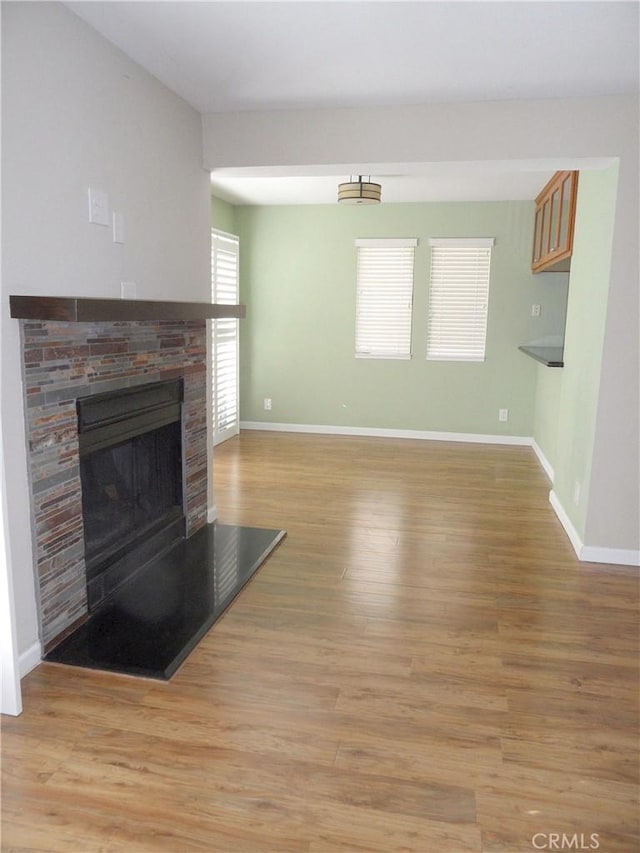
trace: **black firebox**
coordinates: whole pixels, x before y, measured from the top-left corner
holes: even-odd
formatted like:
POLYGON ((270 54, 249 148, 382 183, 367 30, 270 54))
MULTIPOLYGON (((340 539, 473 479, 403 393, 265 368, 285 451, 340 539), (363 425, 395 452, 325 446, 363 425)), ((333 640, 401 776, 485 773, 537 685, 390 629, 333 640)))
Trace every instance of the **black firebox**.
POLYGON ((183 504, 182 421, 183 383, 180 379, 142 385, 77 399, 77 406, 88 605, 91 612, 155 557, 185 536, 186 524, 183 504))

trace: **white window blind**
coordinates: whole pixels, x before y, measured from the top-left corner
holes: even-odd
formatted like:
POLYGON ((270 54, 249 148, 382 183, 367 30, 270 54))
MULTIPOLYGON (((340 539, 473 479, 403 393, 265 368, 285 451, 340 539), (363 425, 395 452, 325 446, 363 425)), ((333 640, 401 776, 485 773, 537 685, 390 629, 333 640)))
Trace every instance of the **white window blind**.
POLYGON ((495 238, 438 239, 434 238, 429 241, 431 248, 431 270, 427 330, 427 359, 484 362, 485 352, 490 278, 491 248, 495 238))
POLYGON ((356 332, 355 356, 362 358, 408 359, 411 355, 411 336, 414 260, 416 238, 402 239, 356 239, 357 255, 356 332))
MULTIPOLYGON (((238 353, 238 320, 234 318, 220 318, 212 321, 212 391, 214 438, 214 445, 239 432, 238 353)), ((236 236, 217 231, 212 231, 211 255, 212 285, 212 302, 220 304, 237 304, 239 300, 239 241, 236 236)))

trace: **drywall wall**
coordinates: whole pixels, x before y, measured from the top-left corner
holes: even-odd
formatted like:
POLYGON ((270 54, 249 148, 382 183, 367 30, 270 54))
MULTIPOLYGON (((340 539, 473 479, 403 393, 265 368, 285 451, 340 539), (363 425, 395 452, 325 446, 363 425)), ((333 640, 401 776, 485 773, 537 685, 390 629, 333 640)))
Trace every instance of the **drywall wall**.
POLYGON ((629 561, 640 564, 640 333, 640 282, 639 219, 640 198, 638 174, 639 157, 637 138, 640 123, 637 104, 635 110, 629 110, 628 118, 636 135, 635 156, 621 158, 618 180, 609 282, 592 461, 584 540, 586 547, 627 549, 629 561))
POLYGON ((564 319, 566 276, 553 275, 543 280, 529 272, 534 206, 532 202, 497 202, 493 203, 393 204, 366 207, 310 206, 239 207, 236 212, 241 258, 241 299, 249 307, 241 338, 241 420, 250 421, 531 436, 537 364, 516 349, 521 343, 553 332, 564 319), (426 361, 426 321, 431 237, 484 237, 496 237, 492 257, 486 359, 483 363, 426 361), (412 340, 412 360, 355 359, 356 237, 418 237, 415 259, 412 340), (530 316, 533 301, 543 305, 541 318, 530 316), (498 420, 498 409, 510 409, 507 423, 498 420), (272 397, 272 411, 264 412, 263 398, 272 397))
MULTIPOLYGON (((13 589, 13 580, 10 570, 10 563, 7 545, 9 537, 6 480, 3 464, 0 468, 0 673, 0 714, 18 715, 22 710, 16 633, 15 600, 13 589)), ((3 457, 3 439, 0 431, 0 461, 3 457)))
POLYGON ((359 164, 363 171, 376 173, 375 164, 506 160, 515 161, 561 158, 565 168, 571 168, 577 158, 618 158, 619 179, 606 316, 591 460, 592 471, 584 533, 585 542, 616 549, 640 550, 640 499, 638 455, 640 445, 639 308, 639 120, 638 99, 634 95, 609 97, 430 105, 398 108, 362 109, 208 115, 203 117, 205 167, 323 164, 359 164))
POLYGON ((209 292, 210 204, 208 174, 202 169, 201 122, 196 112, 59 3, 11 3, 2 5, 2 215, 3 237, 2 276, 2 424, 9 505, 10 556, 16 609, 18 650, 23 658, 37 652, 37 621, 31 545, 21 384, 18 322, 9 318, 9 293, 119 297, 121 280, 136 281, 138 298, 207 300, 209 292), (113 243, 111 228, 88 223, 88 186, 107 191, 111 207, 124 216, 124 243, 113 243))
POLYGON ((618 184, 618 165, 614 165, 603 171, 581 173, 579 181, 573 250, 570 278, 562 380, 558 405, 554 491, 581 539, 585 541, 586 521, 596 421, 596 412, 600 386, 602 353, 606 320, 616 199, 618 184))
POLYGON ((493 101, 378 108, 365 108, 208 114, 203 115, 204 160, 206 168, 338 164, 412 163, 464 161, 524 160, 554 157, 582 157, 615 156, 622 134, 633 133, 633 119, 638 99, 630 95, 593 98, 493 101))
POLYGON ((211 196, 211 227, 232 234, 236 234, 236 208, 229 203, 215 196, 211 196))
POLYGON ((568 315, 565 337, 565 366, 562 370, 539 366, 533 432, 535 441, 554 470, 554 490, 580 538, 584 537, 595 426, 595 409, 599 395, 600 369, 606 317, 616 197, 618 184, 618 165, 614 164, 604 171, 580 173, 573 255, 570 276, 568 315))
POLYGON ((555 470, 557 459, 558 420, 563 373, 561 368, 551 368, 544 365, 538 365, 533 432, 534 440, 549 465, 555 470))

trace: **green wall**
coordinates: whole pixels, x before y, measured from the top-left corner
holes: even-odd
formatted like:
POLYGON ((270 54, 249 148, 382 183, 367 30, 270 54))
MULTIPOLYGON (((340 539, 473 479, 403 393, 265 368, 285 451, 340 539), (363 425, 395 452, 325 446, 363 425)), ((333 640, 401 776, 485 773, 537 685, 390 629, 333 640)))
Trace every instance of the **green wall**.
POLYGON ((563 374, 563 368, 552 368, 542 365, 538 365, 538 370, 534 419, 533 437, 551 467, 555 470, 558 460, 557 454, 558 422, 563 374))
POLYGON ((580 173, 573 249, 569 287, 564 358, 560 388, 556 399, 543 392, 537 401, 536 423, 555 418, 558 422, 553 459, 548 459, 554 467, 554 491, 580 537, 584 540, 600 380, 600 375, 608 296, 618 178, 618 163, 603 171, 580 173), (576 505, 574 492, 576 483, 580 485, 579 499, 576 505))
POLYGON ((531 276, 529 267, 533 222, 533 202, 494 202, 488 203, 388 204, 372 207, 306 206, 236 207, 235 226, 240 238, 241 299, 247 306, 247 319, 241 323, 241 420, 246 421, 531 436, 533 429, 537 364, 517 350, 519 344, 562 331, 566 301, 566 275, 531 276), (494 236, 486 361, 482 364, 427 362, 424 356, 429 264, 428 237, 494 236), (409 362, 354 358, 354 327, 356 252, 353 240, 360 237, 419 237, 416 251, 412 358, 409 362), (498 408, 509 408, 509 422, 498 422, 498 408), (542 304, 541 318, 531 318, 531 304, 542 304), (264 397, 273 398, 272 412, 263 411, 264 397))
POLYGON ((212 195, 211 198, 211 223, 213 228, 232 234, 236 234, 236 208, 229 203, 212 195))

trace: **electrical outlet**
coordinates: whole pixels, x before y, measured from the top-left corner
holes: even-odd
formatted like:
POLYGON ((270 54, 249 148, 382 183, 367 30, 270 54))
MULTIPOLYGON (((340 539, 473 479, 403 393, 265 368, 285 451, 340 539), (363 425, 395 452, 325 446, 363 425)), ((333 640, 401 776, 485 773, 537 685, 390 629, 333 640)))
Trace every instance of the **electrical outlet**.
POLYGON ((540 317, 541 313, 541 306, 538 304, 533 304, 531 307, 531 316, 536 318, 540 317))
POLYGON ((121 298, 131 300, 136 298, 136 281, 121 281, 121 298))
POLYGON ((579 481, 575 481, 573 491, 573 499, 574 505, 578 506, 580 502, 580 498, 581 486, 579 481))
POLYGON ((272 399, 270 398, 264 398, 264 410, 267 411, 271 411, 272 409, 272 399))
POLYGON ((508 409, 504 408, 499 410, 499 420, 500 422, 504 422, 508 421, 508 409))

